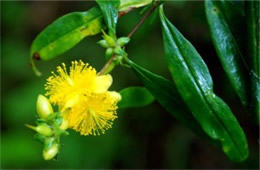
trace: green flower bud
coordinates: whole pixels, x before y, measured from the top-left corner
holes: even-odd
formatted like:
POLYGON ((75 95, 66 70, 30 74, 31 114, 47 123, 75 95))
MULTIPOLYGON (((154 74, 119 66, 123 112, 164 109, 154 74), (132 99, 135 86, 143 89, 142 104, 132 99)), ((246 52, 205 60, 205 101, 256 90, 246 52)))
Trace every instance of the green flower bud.
POLYGON ((36 131, 40 134, 47 136, 52 136, 53 135, 53 131, 52 130, 49 126, 45 124, 42 124, 36 127, 36 131))
POLYGON ((103 31, 102 30, 103 34, 103 37, 110 48, 111 47, 115 47, 116 43, 114 39, 108 35, 103 31))
POLYGON ((130 39, 129 37, 120 37, 117 41, 117 45, 122 46, 123 46, 128 43, 129 43, 130 39))
POLYGON ((114 53, 113 48, 107 48, 106 53, 105 51, 105 56, 107 60, 110 59, 113 54, 114 53))
POLYGON ((114 53, 120 55, 122 55, 124 53, 123 49, 119 46, 118 46, 114 48, 114 53))
POLYGON ((39 133, 40 134, 46 136, 52 136, 53 134, 53 132, 51 128, 46 124, 41 124, 36 127, 31 125, 26 124, 27 127, 32 129, 39 133))
POLYGON ((55 139, 54 137, 47 137, 46 139, 45 137, 44 144, 44 150, 48 150, 50 148, 54 145, 55 139))
POLYGON ((39 116, 40 117, 44 119, 48 119, 47 118, 52 112, 53 114, 53 109, 48 99, 44 96, 40 94, 41 95, 38 95, 36 106, 36 109, 39 116))
POLYGON ((48 149, 44 149, 43 152, 43 158, 46 160, 50 160, 54 158, 58 153, 59 149, 59 145, 55 143, 48 149))
POLYGON ((105 48, 108 48, 109 47, 106 41, 107 40, 101 40, 97 42, 99 45, 105 48))

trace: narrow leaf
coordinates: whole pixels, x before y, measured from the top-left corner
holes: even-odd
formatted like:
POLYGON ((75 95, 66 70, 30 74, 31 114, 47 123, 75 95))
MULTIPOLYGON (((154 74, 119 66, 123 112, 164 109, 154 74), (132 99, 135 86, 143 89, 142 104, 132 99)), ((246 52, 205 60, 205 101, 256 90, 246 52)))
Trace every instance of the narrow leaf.
POLYGON ((218 5, 222 12, 226 22, 237 44, 239 49, 243 55, 245 55, 246 49, 246 33, 245 35, 246 29, 246 25, 245 10, 245 6, 244 1, 240 1, 224 0, 220 0, 220 1, 218 4, 218 5))
MULTIPOLYGON (((223 11, 228 11, 229 8, 225 6, 224 2, 219 2, 212 0, 206 0, 205 5, 207 18, 209 25, 212 39, 218 55, 222 65, 232 85, 244 106, 248 106, 248 93, 247 95, 248 83, 246 69, 246 63, 244 59, 238 44, 234 37, 239 33, 232 34, 232 30, 238 29, 237 28, 238 23, 234 29, 231 24, 231 20, 235 20, 234 15, 228 14, 230 13, 225 12, 226 18, 223 11)), ((242 18, 236 18, 236 20, 240 20, 242 18)))
POLYGON ((96 0, 103 14, 106 25, 108 26, 110 36, 111 35, 116 35, 116 28, 118 17, 118 7, 120 3, 120 1, 118 0, 108 1, 100 0, 96 0))
POLYGON ((163 107, 170 113, 180 122, 187 127, 196 134, 201 137, 215 144, 202 129, 201 127, 186 106, 178 92, 175 85, 168 80, 145 69, 139 66, 133 62, 132 61, 128 61, 132 68, 135 72, 144 85, 150 92, 160 104, 163 107))
POLYGON ((121 108, 141 107, 151 104, 154 100, 154 98, 153 96, 146 88, 142 87, 129 87, 120 91, 120 95, 122 96, 122 100, 118 103, 118 107, 121 108))
POLYGON ((100 32, 103 26, 102 23, 102 14, 98 8, 94 7, 87 12, 73 12, 65 15, 59 18, 42 31, 35 39, 32 44, 30 53, 31 57, 37 57, 43 60, 49 60, 59 55, 68 50, 74 46, 81 41, 84 37, 96 34, 100 32))
POLYGON ((251 97, 250 106, 250 110, 252 114, 253 119, 259 124, 260 122, 260 67, 260 53, 259 55, 260 49, 260 39, 259 32, 260 28, 259 21, 260 15, 259 13, 260 9, 259 5, 260 5, 259 1, 248 1, 246 2, 247 8, 248 31, 248 56, 250 70, 251 86, 251 94, 250 99, 251 97))
POLYGON ((247 141, 244 133, 238 122, 227 105, 213 93, 213 83, 210 74, 206 65, 196 50, 170 22, 165 16, 161 5, 160 14, 162 24, 164 44, 166 53, 166 57, 171 74, 178 91, 180 93, 181 97, 192 112, 193 115, 207 134, 214 139, 222 143, 222 149, 231 160, 240 162, 246 159, 248 155, 248 150, 247 141))

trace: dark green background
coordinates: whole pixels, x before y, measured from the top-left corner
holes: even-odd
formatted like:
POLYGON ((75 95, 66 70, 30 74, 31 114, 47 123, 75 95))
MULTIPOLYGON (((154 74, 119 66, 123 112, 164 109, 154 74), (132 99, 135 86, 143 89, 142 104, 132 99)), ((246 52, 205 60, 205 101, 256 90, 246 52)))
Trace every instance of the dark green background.
MULTIPOLYGON (((170 1, 165 3, 165 13, 176 27, 192 42, 207 64, 213 78, 215 92, 227 102, 238 119, 247 136, 250 150, 250 157, 245 163, 237 164, 233 163, 217 148, 200 139, 180 124, 156 102, 149 106, 142 108, 118 110, 118 118, 114 122, 113 128, 107 131, 105 135, 97 136, 81 136, 70 129, 70 135, 62 138, 63 146, 57 161, 44 161, 41 155, 42 145, 33 139, 34 132, 25 127, 24 123, 34 124, 36 117, 35 103, 38 93, 44 94, 44 84, 51 71, 63 61, 69 65, 71 61, 81 59, 88 62, 99 71, 105 63, 104 54, 104 49, 95 43, 101 39, 101 35, 88 37, 68 52, 53 60, 46 62, 36 62, 44 76, 39 78, 34 75, 29 65, 29 53, 30 45, 37 34, 58 17, 73 11, 84 11, 94 6, 95 2, 9 2, 1 2, 1 168, 43 168, 47 169, 62 168, 80 169, 95 168, 223 168, 259 168, 259 162, 258 127, 250 120, 249 115, 243 108, 238 98, 234 92, 219 62, 210 38, 205 16, 203 2, 170 1)), ((151 25, 149 18, 132 38, 127 50, 130 58, 141 66, 170 79, 164 55, 159 18, 157 17, 151 25)), ((117 67, 112 73, 114 81, 111 89, 118 91, 126 87, 134 85, 142 85, 131 69, 117 67)), ((118 36, 126 36, 136 24, 141 17, 140 10, 135 10, 119 19, 118 36)))

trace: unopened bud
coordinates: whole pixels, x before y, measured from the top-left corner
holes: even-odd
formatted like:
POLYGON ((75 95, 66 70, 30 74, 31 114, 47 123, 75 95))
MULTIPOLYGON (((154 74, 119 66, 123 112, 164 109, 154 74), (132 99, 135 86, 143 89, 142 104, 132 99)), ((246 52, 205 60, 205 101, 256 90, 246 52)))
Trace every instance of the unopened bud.
POLYGON ((40 134, 46 136, 52 136, 53 135, 53 131, 52 130, 49 126, 45 124, 41 124, 35 127, 35 126, 30 125, 26 124, 26 127, 30 128, 34 130, 40 134))
POLYGON ((118 46, 114 48, 114 53, 119 54, 117 55, 122 55, 124 53, 123 49, 119 46, 118 46))
POLYGON ((107 60, 110 59, 114 52, 113 53, 113 48, 107 48, 106 53, 105 51, 105 56, 107 60))
POLYGON ((122 46, 123 46, 128 43, 129 43, 130 39, 129 37, 122 37, 117 40, 117 45, 122 46))
POLYGON ((53 114, 53 109, 48 99, 44 96, 40 94, 41 95, 38 95, 36 106, 37 112, 39 116, 40 117, 44 119, 48 119, 47 118, 52 112, 53 114))
POLYGON ((45 149, 43 151, 43 158, 46 160, 50 160, 54 158, 57 154, 59 150, 59 145, 55 143, 50 147, 51 148, 45 149))
POLYGON ((106 41, 107 40, 101 40, 97 42, 99 45, 105 48, 108 48, 109 47, 106 41))
POLYGON ((106 42, 109 47, 114 47, 116 44, 115 40, 104 32, 105 31, 101 31, 103 32, 103 38, 104 38, 106 42))

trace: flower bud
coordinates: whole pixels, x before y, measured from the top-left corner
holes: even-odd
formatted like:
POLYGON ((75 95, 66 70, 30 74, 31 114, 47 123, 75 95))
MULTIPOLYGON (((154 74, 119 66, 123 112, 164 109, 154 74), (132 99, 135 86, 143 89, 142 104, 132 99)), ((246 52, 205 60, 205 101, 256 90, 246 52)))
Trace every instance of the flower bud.
POLYGON ((31 125, 26 124, 26 127, 30 128, 34 130, 40 134, 46 136, 52 136, 53 134, 53 132, 51 128, 46 124, 41 124, 36 127, 31 125))
POLYGON ((123 49, 119 46, 118 46, 114 48, 114 53, 118 54, 119 55, 123 54, 124 53, 123 49))
POLYGON ((46 160, 50 160, 54 158, 57 154, 59 150, 59 145, 55 143, 50 147, 51 148, 45 149, 43 151, 43 158, 46 160))
POLYGON ((52 112, 53 114, 53 109, 48 99, 44 96, 40 94, 41 95, 38 95, 36 106, 36 109, 39 116, 40 117, 44 119, 48 119, 47 118, 52 112))
POLYGON ((104 32, 105 31, 101 31, 103 32, 103 38, 104 38, 106 42, 109 47, 114 47, 116 44, 115 40, 104 32))
POLYGON ((36 127, 36 131, 40 134, 47 136, 52 136, 53 135, 53 131, 52 130, 49 126, 45 124, 42 124, 36 127))
POLYGON ((97 42, 99 45, 105 48, 108 48, 109 47, 106 41, 107 40, 101 40, 97 42))
POLYGON ((123 46, 128 43, 129 43, 130 39, 129 37, 122 37, 117 40, 117 45, 122 46, 123 46))
POLYGON ((105 51, 105 56, 107 60, 110 59, 113 54, 113 48, 107 48, 106 53, 105 51))

